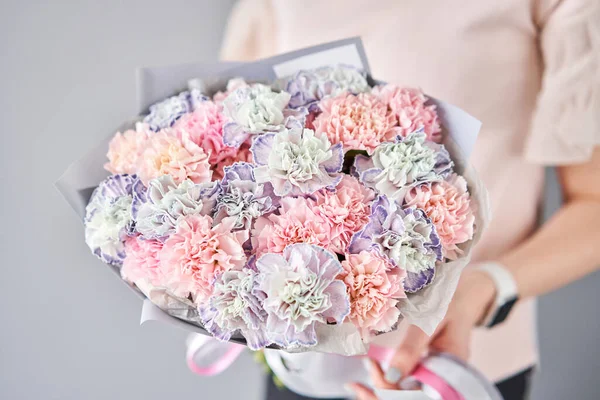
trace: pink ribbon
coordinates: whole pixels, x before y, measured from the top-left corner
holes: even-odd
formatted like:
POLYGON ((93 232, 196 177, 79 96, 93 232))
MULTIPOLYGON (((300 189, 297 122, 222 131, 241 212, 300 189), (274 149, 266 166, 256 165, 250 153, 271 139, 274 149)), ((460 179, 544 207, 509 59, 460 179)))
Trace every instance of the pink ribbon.
MULTIPOLYGON (((440 395, 443 400, 464 400, 464 397, 440 377, 433 372, 421 365, 420 365, 411 373, 411 378, 434 389, 440 395)), ((375 360, 381 364, 389 364, 395 352, 394 348, 383 347, 375 345, 371 345, 367 355, 370 358, 375 360)))
POLYGON ((411 377, 419 382, 428 386, 435 390, 440 395, 443 400, 465 400, 463 396, 459 393, 445 381, 437 375, 421 365, 420 365, 412 372, 411 377))
MULTIPOLYGON (((206 366, 199 366, 195 360, 195 356, 201 349, 214 343, 214 339, 209 339, 196 346, 190 346, 187 353, 187 364, 190 370, 195 373, 202 376, 213 376, 219 374, 232 365, 242 352, 246 346, 229 342, 228 347, 224 354, 219 357, 210 364, 206 366)), ((464 397, 446 382, 433 372, 421 365, 419 365, 411 375, 412 378, 419 382, 432 388, 440 395, 443 400, 465 400, 464 397)), ((395 351, 394 349, 375 345, 371 345, 367 355, 370 358, 382 363, 388 364, 395 351)))
POLYGON ((367 355, 370 358, 376 361, 381 364, 389 364, 395 352, 395 349, 391 348, 374 345, 372 344, 369 349, 367 355))
POLYGON ((195 348, 191 346, 188 350, 186 357, 188 368, 195 373, 202 376, 213 376, 222 372, 232 365, 238 357, 244 350, 245 346, 243 345, 232 343, 228 343, 228 348, 226 352, 212 363, 206 366, 198 366, 195 361, 195 356, 200 349, 204 346, 210 346, 211 342, 207 341, 200 346, 195 348))

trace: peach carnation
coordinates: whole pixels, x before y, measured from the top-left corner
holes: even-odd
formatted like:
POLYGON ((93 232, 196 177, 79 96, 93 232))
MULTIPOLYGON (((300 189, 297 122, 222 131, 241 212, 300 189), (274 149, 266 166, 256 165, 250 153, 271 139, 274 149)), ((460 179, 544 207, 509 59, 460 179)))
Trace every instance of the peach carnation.
POLYGON ((288 197, 281 199, 280 215, 272 214, 260 217, 256 220, 252 234, 252 244, 258 258, 265 253, 282 253, 286 246, 296 243, 304 243, 313 244, 328 249, 330 244, 330 226, 324 218, 314 213, 308 200, 302 197, 294 198, 288 197))
POLYGON ((145 240, 138 236, 136 237, 129 237, 125 242, 125 250, 126 256, 120 271, 123 278, 127 281, 134 283, 142 279, 147 279, 154 286, 162 286, 164 281, 164 277, 160 268, 159 253, 163 246, 163 243, 157 240, 145 240))
POLYGON ((452 260, 458 258, 462 253, 457 245, 472 239, 473 235, 475 218, 470 205, 470 198, 467 188, 467 183, 461 176, 454 174, 445 181, 423 184, 413 188, 406 194, 404 201, 407 207, 415 206, 422 209, 435 225, 437 233, 441 241, 444 256, 452 260))
POLYGON ((248 238, 248 231, 231 232, 234 221, 225 221, 213 227, 213 221, 210 216, 190 215, 181 220, 177 225, 176 232, 167 239, 160 253, 161 269, 165 277, 165 286, 175 295, 181 297, 187 297, 191 295, 193 301, 197 304, 207 301, 211 295, 215 277, 222 272, 241 269, 246 264, 246 257, 242 245, 248 238))
POLYGON ((372 333, 390 331, 398 320, 400 313, 397 307, 398 299, 407 298, 402 286, 406 273, 403 269, 394 266, 384 258, 373 251, 363 251, 357 254, 347 254, 345 259, 342 263, 343 272, 337 277, 346 284, 350 302, 350 310, 349 319, 361 332, 363 338, 368 339, 372 333))
POLYGON ((210 167, 208 155, 195 143, 191 140, 189 134, 185 131, 181 131, 177 133, 175 131, 166 129, 158 132, 150 136, 147 142, 147 146, 141 156, 138 169, 138 174, 144 185, 148 186, 148 182, 163 175, 171 175, 176 183, 180 183, 187 179, 189 179, 195 183, 210 182, 212 174, 210 167))
POLYGON ((209 161, 212 166, 228 158, 234 157, 237 153, 237 148, 225 146, 223 142, 223 126, 225 122, 225 118, 222 112, 222 107, 211 101, 205 101, 198 104, 197 108, 191 113, 186 114, 177 120, 173 126, 173 130, 177 132, 186 131, 193 142, 204 150, 205 153, 209 154, 209 161))
POLYGON ((137 123, 135 130, 131 129, 127 130, 123 133, 119 132, 112 138, 109 144, 109 150, 107 154, 108 161, 103 167, 113 174, 128 174, 132 175, 137 173, 137 165, 147 140, 149 130, 146 125, 137 123))
POLYGON ((439 123, 435 105, 425 105, 428 99, 420 89, 403 87, 391 84, 374 87, 372 93, 387 105, 394 114, 398 121, 400 128, 399 133, 404 137, 411 133, 422 129, 426 135, 428 140, 440 143, 442 138, 441 133, 441 128, 439 123))
POLYGON ((368 221, 371 210, 370 205, 375 196, 374 191, 364 186, 355 178, 345 174, 340 182, 333 191, 324 189, 316 193, 313 210, 318 215, 325 219, 328 223, 331 229, 331 243, 330 250, 341 254, 345 253, 347 247, 353 234, 361 230, 368 221))
POLYGON ((381 143, 387 141, 393 141, 398 134, 396 117, 388 108, 386 104, 370 93, 361 93, 357 95, 344 92, 338 96, 325 98, 319 103, 322 113, 316 117, 313 123, 316 132, 326 134, 332 144, 342 143, 345 151, 353 149, 360 150, 366 150, 370 153, 381 143))

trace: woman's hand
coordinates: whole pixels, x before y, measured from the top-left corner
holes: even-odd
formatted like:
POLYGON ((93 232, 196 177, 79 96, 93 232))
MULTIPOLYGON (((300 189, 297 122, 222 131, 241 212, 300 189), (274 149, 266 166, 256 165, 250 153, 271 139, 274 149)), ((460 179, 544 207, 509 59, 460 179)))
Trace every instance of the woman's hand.
MULTIPOLYGON (((371 378, 376 387, 384 389, 398 389, 398 382, 404 377, 409 376, 424 355, 429 351, 448 352, 466 361, 469 356, 469 348, 471 333, 473 329, 484 317, 495 296, 495 287, 493 281, 485 273, 478 271, 465 271, 460 281, 452 301, 449 306, 446 316, 434 334, 430 338, 416 326, 410 326, 403 341, 399 346, 390 363, 390 367, 384 372, 376 362, 371 361, 371 378)), ((376 400, 375 395, 370 389, 362 385, 354 383, 349 386, 356 393, 358 400, 376 400)))

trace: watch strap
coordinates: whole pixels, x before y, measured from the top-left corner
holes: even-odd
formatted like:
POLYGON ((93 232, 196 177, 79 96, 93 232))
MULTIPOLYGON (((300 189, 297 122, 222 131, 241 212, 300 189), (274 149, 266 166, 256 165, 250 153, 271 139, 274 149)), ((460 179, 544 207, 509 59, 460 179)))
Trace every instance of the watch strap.
POLYGON ((518 299, 518 291, 515 279, 510 271, 506 269, 503 265, 495 262, 491 262, 481 264, 476 266, 475 270, 481 271, 487 274, 493 280, 496 290, 496 295, 494 301, 482 322, 482 326, 490 327, 504 321, 508 315, 512 307, 518 299))

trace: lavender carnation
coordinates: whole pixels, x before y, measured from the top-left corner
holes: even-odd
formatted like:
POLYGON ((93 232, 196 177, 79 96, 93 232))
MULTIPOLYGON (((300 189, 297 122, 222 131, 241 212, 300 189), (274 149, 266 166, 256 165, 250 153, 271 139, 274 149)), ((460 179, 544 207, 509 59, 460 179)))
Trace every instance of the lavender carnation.
POLYGON ((273 185, 275 193, 280 196, 311 194, 325 187, 334 188, 339 182, 341 178, 340 172, 343 164, 343 150, 341 142, 332 146, 326 135, 317 136, 313 130, 303 128, 299 124, 289 129, 284 129, 277 133, 263 135, 255 140, 251 148, 254 161, 258 166, 255 170, 256 181, 260 183, 269 182, 273 185))
POLYGON ((137 196, 135 200, 136 218, 136 229, 145 239, 161 239, 175 232, 177 221, 187 215, 197 214, 204 215, 212 215, 220 189, 217 182, 212 182, 200 184, 195 184, 188 179, 178 185, 170 175, 164 175, 150 181, 146 194, 142 196, 137 196))
POLYGON ((365 250, 375 250, 388 259, 395 265, 407 271, 407 277, 404 284, 405 292, 416 292, 433 281, 436 261, 442 261, 442 250, 441 243, 434 226, 421 209, 415 208, 401 209, 397 202, 381 195, 374 203, 372 207, 372 213, 366 226, 354 235, 349 245, 349 253, 357 254, 365 250))
POLYGON ((302 243, 287 246, 282 254, 268 253, 259 258, 256 263, 259 274, 257 289, 265 293, 264 309, 267 313, 266 329, 269 339, 281 347, 312 346, 317 344, 315 325, 319 323, 323 324, 334 322, 340 324, 349 313, 350 307, 345 285, 342 281, 336 280, 336 276, 343 270, 335 254, 317 246, 302 243))
POLYGON ((228 95, 223 102, 224 112, 229 121, 223 128, 223 140, 226 146, 238 147, 252 135, 278 131, 285 127, 290 120, 298 120, 303 124, 307 113, 306 109, 293 110, 288 108, 290 94, 286 92, 273 92, 270 87, 260 84, 238 88, 228 95))
POLYGON ((224 168, 224 177, 221 182, 221 193, 217 199, 215 218, 215 223, 219 223, 226 218, 235 218, 234 229, 249 229, 255 219, 267 213, 274 211, 279 203, 279 198, 273 192, 273 188, 270 183, 257 183, 254 174, 255 166, 248 163, 240 162, 224 168))
POLYGON ((395 142, 388 142, 380 144, 374 151, 370 158, 359 154, 355 159, 354 168, 360 180, 367 186, 375 189, 394 200, 402 199, 410 188, 424 182, 441 181, 452 172, 453 163, 447 150, 441 145, 426 140, 426 135, 421 132, 414 132, 404 138, 399 136, 395 142))
POLYGON ((208 304, 200 304, 199 309, 199 314, 206 329, 219 340, 228 341, 234 332, 239 331, 245 338, 250 349, 257 350, 270 344, 264 326, 267 316, 262 307, 264 296, 262 292, 256 290, 256 284, 257 272, 251 269, 245 268, 241 270, 227 271, 217 277, 214 283, 213 291, 208 304))
POLYGON ((149 109, 149 114, 142 120, 147 123, 152 131, 157 131, 172 126, 176 120, 185 114, 191 112, 197 107, 199 103, 209 99, 197 89, 193 89, 189 91, 184 91, 175 96, 170 97, 160 102, 151 105, 149 109))
POLYGON ((144 190, 142 185, 136 185, 139 181, 135 175, 122 174, 108 177, 95 189, 86 208, 85 225, 85 241, 95 255, 108 264, 121 266, 125 256, 124 243, 127 236, 133 232, 132 206, 134 191, 144 190))
POLYGON ((309 111, 318 111, 318 101, 328 96, 334 96, 344 91, 356 94, 369 91, 370 88, 363 72, 351 66, 339 65, 335 67, 323 67, 312 70, 307 70, 299 71, 289 79, 285 85, 286 91, 292 95, 288 105, 292 108, 308 107, 309 111))

